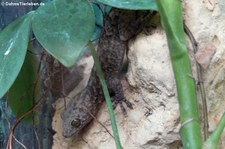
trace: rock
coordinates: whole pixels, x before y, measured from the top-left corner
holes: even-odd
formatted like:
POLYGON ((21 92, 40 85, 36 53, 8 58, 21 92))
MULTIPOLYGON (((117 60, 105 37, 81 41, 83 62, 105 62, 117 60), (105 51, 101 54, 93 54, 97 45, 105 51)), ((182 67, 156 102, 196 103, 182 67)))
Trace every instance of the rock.
MULTIPOLYGON (((134 110, 127 109, 128 115, 127 117, 124 116, 119 107, 115 109, 115 114, 122 145, 124 149, 152 148, 165 149, 175 145, 179 146, 180 137, 179 136, 179 114, 178 105, 176 97, 176 92, 175 83, 173 78, 173 74, 168 53, 166 37, 162 29, 158 29, 155 33, 150 36, 139 36, 134 42, 130 44, 129 57, 130 62, 127 76, 128 84, 126 80, 123 80, 123 84, 126 98, 130 100, 134 105, 134 110)), ((90 146, 94 146, 99 149, 114 148, 115 144, 113 139, 107 131, 107 130, 112 133, 109 117, 106 105, 104 104, 98 114, 97 121, 95 120, 89 125, 82 136, 83 140, 77 140, 73 146, 71 145, 75 138, 68 139, 62 143, 61 142, 62 147, 71 148, 79 148, 83 149, 90 148, 90 146)), ((57 134, 57 136, 61 136, 61 134, 57 134)))
POLYGON ((216 49, 214 45, 211 43, 207 43, 203 49, 197 51, 197 53, 195 55, 196 60, 200 65, 203 69, 206 69, 210 63, 211 59, 212 58, 214 54, 216 49))
MULTIPOLYGON (((131 94, 128 99, 132 99, 135 101, 136 109, 131 112, 137 111, 140 115, 141 119, 135 122, 130 121, 127 123, 134 123, 131 125, 136 125, 134 131, 130 132, 130 139, 135 140, 132 144, 136 146, 126 148, 133 148, 137 149, 142 147, 147 148, 156 148, 160 149, 165 148, 171 148, 171 144, 172 144, 178 141, 179 143, 179 113, 176 92, 175 82, 173 76, 172 68, 168 51, 166 37, 164 31, 159 27, 153 34, 149 36, 141 35, 132 43, 130 45, 129 55, 128 56, 130 61, 129 65, 129 69, 127 77, 129 83, 133 89, 131 94), (141 115, 145 115, 146 117, 141 116, 141 115)), ((138 117, 138 114, 132 114, 132 117, 138 117)))
MULTIPOLYGON (((179 112, 175 85, 165 34, 161 28, 157 28, 150 36, 140 35, 132 42, 130 42, 130 49, 128 54, 130 63, 126 77, 123 81, 123 85, 126 98, 134 104, 134 110, 127 109, 127 118, 123 115, 119 107, 116 108, 115 113, 118 128, 122 145, 124 149, 169 149, 180 148, 180 140, 179 131, 180 127, 179 120, 179 112)), ((215 53, 203 73, 205 87, 208 105, 209 121, 209 129, 211 133, 214 129, 224 111, 225 103, 225 81, 225 51, 225 26, 225 12, 224 8, 225 4, 223 0, 213 3, 213 7, 206 6, 202 1, 188 0, 183 0, 183 5, 185 22, 197 40, 199 49, 203 49, 207 43, 212 43, 215 47, 215 53)), ((53 149, 63 148, 70 149, 109 149, 116 148, 114 141, 108 131, 112 134, 112 130, 106 105, 103 104, 95 120, 90 124, 79 138, 74 138, 66 139, 62 137, 61 132, 60 120, 59 112, 54 115, 53 127, 57 132, 54 138, 54 145, 53 149)), ((225 133, 223 133, 219 146, 220 149, 224 148, 225 144, 225 133)), ((192 49, 190 43, 188 43, 188 49, 192 49)), ((63 105, 61 102, 61 106, 56 106, 62 109, 63 105)), ((71 93, 75 94, 76 90, 71 93)), ((193 60, 193 64, 193 68, 195 64, 193 60)), ((191 59, 194 60, 193 55, 191 59)))

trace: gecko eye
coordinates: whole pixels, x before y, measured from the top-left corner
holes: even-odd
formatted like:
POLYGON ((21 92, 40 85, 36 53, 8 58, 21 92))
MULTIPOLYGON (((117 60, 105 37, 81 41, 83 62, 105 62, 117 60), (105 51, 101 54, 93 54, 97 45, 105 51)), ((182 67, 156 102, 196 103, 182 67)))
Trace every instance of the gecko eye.
POLYGON ((75 127, 79 127, 80 125, 80 120, 79 119, 75 119, 71 121, 71 126, 75 127))

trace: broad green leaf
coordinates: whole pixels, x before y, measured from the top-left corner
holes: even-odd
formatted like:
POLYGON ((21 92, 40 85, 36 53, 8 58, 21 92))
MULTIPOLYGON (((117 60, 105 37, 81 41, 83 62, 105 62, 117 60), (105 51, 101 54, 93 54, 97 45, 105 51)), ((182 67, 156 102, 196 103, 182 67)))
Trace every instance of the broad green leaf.
POLYGON ((95 28, 95 18, 93 9, 90 3, 86 0, 68 0, 64 1, 60 0, 55 0, 55 1, 47 3, 45 5, 38 8, 34 16, 32 23, 32 27, 35 35, 38 40, 45 49, 53 56, 57 59, 64 65, 68 67, 72 66, 76 61, 82 51, 88 42, 90 40, 95 28))
POLYGON ((9 25, 2 31, 0 33, 0 99, 6 93, 15 80, 22 66, 26 53, 28 42, 30 30, 30 24, 33 13, 34 12, 31 12, 26 15, 20 18, 13 22, 9 25))
MULTIPOLYGON (((11 87, 8 92, 8 100, 7 98, 10 107, 15 115, 19 118, 20 117, 28 111, 33 105, 35 101, 34 100, 38 98, 40 93, 40 82, 38 78, 37 68, 38 66, 36 57, 32 54, 28 52, 27 52, 24 63, 19 74, 17 78, 11 87)), ((33 113, 32 113, 28 115, 23 119, 29 122, 32 122, 32 114, 35 114, 33 113)), ((32 50, 33 47, 29 45, 29 49, 32 50)))
POLYGON ((153 10, 157 10, 157 7, 156 0, 97 0, 97 1, 110 6, 124 9, 142 10, 149 10, 147 9, 153 10))

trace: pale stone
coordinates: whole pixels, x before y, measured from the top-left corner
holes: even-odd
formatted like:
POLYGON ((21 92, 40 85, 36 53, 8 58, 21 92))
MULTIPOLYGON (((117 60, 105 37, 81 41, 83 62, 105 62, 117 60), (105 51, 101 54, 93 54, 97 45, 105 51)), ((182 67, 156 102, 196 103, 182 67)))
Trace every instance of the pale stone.
MULTIPOLYGON (((179 133, 179 114, 178 105, 176 97, 176 90, 167 44, 166 37, 162 29, 158 28, 152 35, 148 36, 143 35, 138 37, 134 42, 130 44, 129 57, 130 64, 129 65, 129 69, 127 75, 127 79, 129 83, 134 89, 131 91, 126 81, 123 80, 125 96, 134 104, 134 110, 127 109, 128 117, 124 116, 119 107, 115 110, 115 114, 122 145, 124 149, 128 149, 150 148, 155 148, 162 149, 169 148, 176 143, 179 147, 178 141, 180 140, 179 133)), ((74 138, 68 139, 63 139, 64 143, 58 144, 65 148, 78 148, 87 149, 91 146, 100 149, 107 149, 115 148, 115 144, 113 139, 106 130, 105 127, 112 133, 109 117, 106 105, 104 103, 97 117, 98 121, 94 120, 87 128, 87 129, 82 136, 85 141, 79 140, 73 144, 74 138), (98 123, 101 122, 104 126, 104 127, 98 123)), ((58 132, 55 136, 55 141, 63 137, 58 132)), ((64 107, 62 103, 60 107, 64 107)), ((58 147, 55 142, 56 148, 58 147)))
MULTIPOLYGON (((128 116, 126 117, 123 115, 119 107, 115 110, 116 119, 122 145, 124 149, 174 149, 180 147, 180 140, 179 131, 180 127, 179 120, 179 112, 176 94, 176 89, 165 34, 161 28, 157 28, 151 35, 147 36, 143 35, 139 35, 134 42, 130 42, 129 59, 130 63, 126 78, 128 82, 123 81, 124 90, 126 98, 134 104, 134 110, 127 109, 128 116)), ((209 41, 215 46, 216 50, 208 66, 203 73, 208 105, 209 121, 209 128, 210 132, 214 130, 220 118, 224 111, 225 103, 225 55, 225 7, 225 1, 221 0, 206 0, 202 1, 190 0, 183 0, 183 13, 185 22, 197 40, 199 49, 203 49, 209 41)), ((109 117, 105 103, 104 102, 97 116, 98 121, 94 120, 86 129, 80 139, 76 140, 74 138, 66 139, 62 137, 61 124, 60 112, 56 111, 53 123, 53 128, 58 131, 54 137, 54 149, 112 149, 116 148, 114 141, 107 131, 112 132, 109 117)), ((225 148, 225 131, 219 143, 219 149, 225 148)), ((63 104, 55 106, 62 110, 63 104)), ((188 49, 192 49, 189 41, 188 43, 188 49)), ((194 60, 193 54, 190 59, 194 60)), ((195 63, 193 60, 192 64, 194 67, 195 63)))
POLYGON ((206 69, 210 63, 211 60, 214 54, 216 49, 214 45, 211 43, 207 43, 203 49, 197 51, 197 53, 195 55, 196 60, 200 65, 203 69, 206 69))

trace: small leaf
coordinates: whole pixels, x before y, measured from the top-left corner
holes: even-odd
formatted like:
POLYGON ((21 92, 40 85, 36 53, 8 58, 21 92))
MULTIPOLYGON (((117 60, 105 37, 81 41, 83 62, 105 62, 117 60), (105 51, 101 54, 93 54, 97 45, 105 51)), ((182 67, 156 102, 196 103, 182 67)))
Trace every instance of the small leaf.
POLYGON ((154 10, 158 10, 156 2, 156 0, 97 0, 97 1, 110 6, 124 9, 142 10, 149 10, 147 9, 154 10))
MULTIPOLYGON (((24 114, 33 106, 34 100, 38 98, 40 93, 40 82, 38 79, 37 69, 38 69, 36 57, 33 55, 27 52, 24 63, 19 74, 17 78, 9 90, 8 95, 8 102, 13 112, 18 118, 24 114)), ((31 113, 23 119, 29 122, 32 122, 32 117, 34 113, 31 113)), ((31 52, 33 47, 29 46, 29 50, 30 48, 31 52)))
POLYGON ((93 9, 94 9, 96 23, 95 21, 95 29, 94 33, 91 38, 90 40, 93 41, 99 38, 103 24, 103 15, 99 7, 94 3, 95 4, 92 4, 93 9))
POLYGON ((96 19, 95 26, 95 30, 93 35, 92 36, 90 40, 93 41, 99 38, 100 35, 102 30, 103 24, 103 19, 104 15, 108 13, 111 9, 112 8, 108 6, 103 4, 93 3, 92 2, 92 6, 94 10, 95 16, 95 21, 96 19))
POLYGON ((0 99, 6 93, 15 80, 22 66, 26 53, 30 30, 30 24, 33 13, 34 12, 31 12, 13 22, 9 25, 2 31, 0 33, 0 99))
POLYGON ((72 66, 76 61, 82 51, 88 42, 90 40, 95 28, 95 18, 93 9, 90 3, 86 0, 68 0, 64 1, 56 0, 38 8, 34 16, 32 23, 32 27, 35 35, 38 40, 45 49, 53 56, 57 59, 64 65, 68 67, 72 66))

